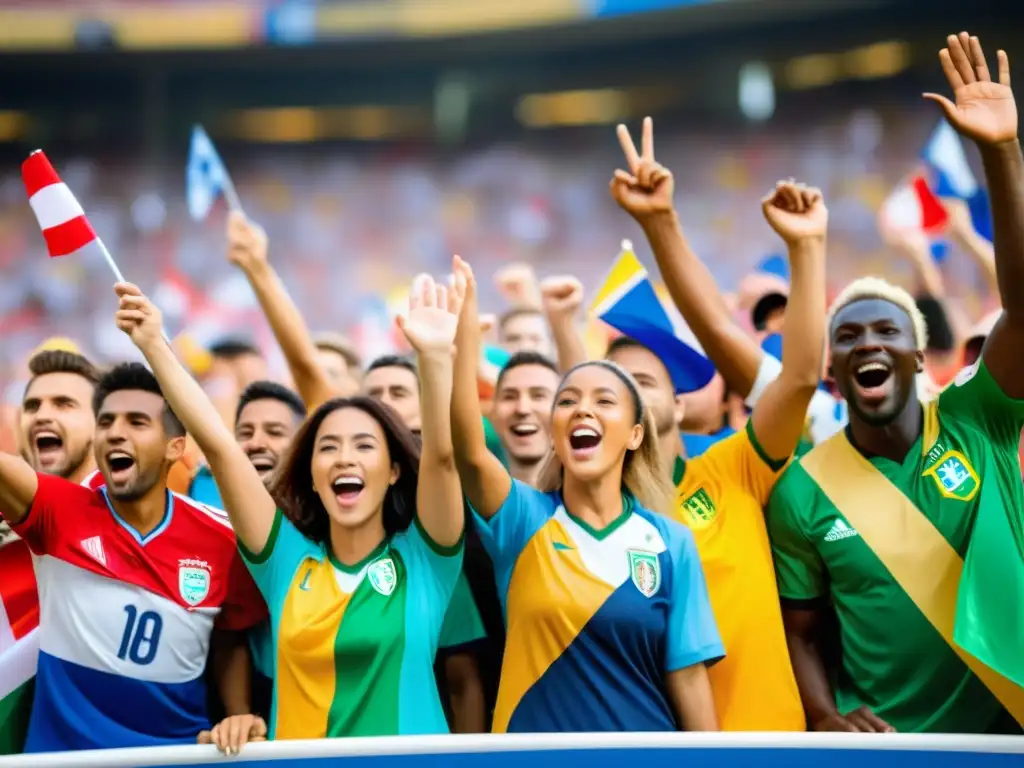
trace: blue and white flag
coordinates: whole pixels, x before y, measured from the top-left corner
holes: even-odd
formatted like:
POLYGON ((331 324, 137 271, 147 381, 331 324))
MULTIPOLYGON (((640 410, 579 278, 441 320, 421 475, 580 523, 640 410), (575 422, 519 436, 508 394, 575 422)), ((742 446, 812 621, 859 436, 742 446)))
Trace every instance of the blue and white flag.
POLYGON ((635 255, 629 242, 624 240, 621 252, 590 306, 597 317, 623 334, 643 344, 662 360, 670 376, 677 394, 683 394, 700 390, 710 382, 715 372, 712 362, 693 346, 685 341, 688 329, 680 328, 661 302, 647 272, 635 255))
POLYGON ((218 196, 223 194, 231 210, 241 209, 232 181, 212 142, 201 126, 195 125, 193 130, 186 173, 186 190, 189 213, 195 221, 205 219, 218 196))
MULTIPOLYGON (((959 199, 967 204, 975 231, 982 236, 991 241, 992 237, 992 223, 987 193, 977 180, 967 160, 961 138, 944 118, 938 124, 924 148, 921 155, 930 172, 930 186, 936 197, 959 199)), ((940 263, 945 256, 946 244, 940 240, 933 243, 933 254, 940 263)))

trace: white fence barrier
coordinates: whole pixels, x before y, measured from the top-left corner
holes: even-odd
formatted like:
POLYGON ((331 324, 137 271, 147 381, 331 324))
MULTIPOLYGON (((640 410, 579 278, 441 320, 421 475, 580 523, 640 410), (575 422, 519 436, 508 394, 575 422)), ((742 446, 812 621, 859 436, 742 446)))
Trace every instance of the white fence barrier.
POLYGON ((211 746, 185 746, 0 757, 0 768, 146 768, 244 764, 248 768, 318 768, 344 764, 348 768, 515 768, 722 768, 736 766, 764 768, 1024 768, 1024 736, 926 736, 895 734, 776 734, 732 733, 630 734, 543 734, 362 738, 248 744, 240 756, 224 757, 211 746))

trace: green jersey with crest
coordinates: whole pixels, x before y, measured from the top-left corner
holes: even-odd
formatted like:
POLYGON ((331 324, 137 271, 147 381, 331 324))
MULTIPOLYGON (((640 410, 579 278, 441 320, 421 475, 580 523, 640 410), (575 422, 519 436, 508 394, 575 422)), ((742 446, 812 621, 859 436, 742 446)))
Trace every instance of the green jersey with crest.
MULTIPOLYGON (((792 602, 832 597, 839 620, 842 662, 836 687, 837 706, 843 714, 865 705, 900 732, 967 733, 1019 731, 993 695, 967 667, 924 616, 848 520, 844 518, 797 460, 788 468, 775 487, 767 512, 780 596, 792 602)), ((1018 558, 1024 550, 1024 505, 1018 449, 1024 418, 1024 401, 1007 397, 980 361, 925 407, 924 429, 901 463, 860 452, 915 505, 961 557, 965 556, 979 514, 1006 515, 1018 558)))

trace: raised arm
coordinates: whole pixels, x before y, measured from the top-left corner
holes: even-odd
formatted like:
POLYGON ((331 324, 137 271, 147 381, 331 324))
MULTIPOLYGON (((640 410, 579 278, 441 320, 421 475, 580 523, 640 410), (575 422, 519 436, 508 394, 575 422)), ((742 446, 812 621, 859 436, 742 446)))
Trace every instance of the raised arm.
POLYGON ((158 381, 166 399, 202 451, 215 478, 236 536, 249 551, 260 552, 265 548, 275 516, 275 504, 258 473, 219 416, 215 407, 199 385, 183 367, 161 335, 162 320, 160 312, 135 285, 120 283, 114 287, 121 301, 116 317, 117 327, 127 334, 145 357, 158 381))
POLYGON ((244 272, 256 296, 286 360, 297 390, 310 412, 331 398, 354 394, 358 388, 354 382, 343 391, 333 385, 320 364, 316 347, 304 318, 267 258, 268 246, 267 237, 261 227, 247 220, 242 212, 230 212, 228 226, 229 246, 228 259, 244 272))
POLYGON ((407 318, 398 318, 400 328, 416 353, 420 380, 421 430, 421 453, 417 494, 417 514, 422 527, 434 542, 446 547, 454 546, 461 540, 465 522, 462 492, 455 464, 450 414, 452 402, 453 348, 460 313, 466 292, 466 270, 458 256, 453 258, 453 281, 451 287, 447 287, 424 275, 415 280, 410 292, 410 308, 407 318))
POLYGON ((763 211, 768 222, 786 243, 792 276, 783 341, 781 374, 766 387, 751 416, 754 434, 769 459, 779 460, 788 458, 796 448, 805 428, 808 406, 818 386, 823 365, 826 315, 825 246, 828 215, 820 191, 789 183, 779 183, 776 188, 763 202, 763 211))
POLYGON ((1024 162, 1018 137, 1018 120, 1016 104, 1011 89, 1008 56, 1001 50, 997 52, 998 70, 997 81, 992 80, 979 39, 963 32, 947 37, 947 46, 938 53, 943 70, 953 91, 955 102, 937 94, 924 94, 941 105, 949 122, 957 131, 977 144, 982 157, 993 216, 993 239, 995 266, 1003 313, 988 337, 982 352, 982 358, 995 381, 1007 396, 1014 399, 1024 398, 1024 355, 1020 354, 1024 339, 1024 162))
POLYGON ((999 287, 995 264, 993 245, 975 229, 967 202, 957 199, 943 199, 942 203, 949 216, 949 237, 967 253, 978 266, 993 297, 997 296, 999 287))
POLYGON ((613 199, 636 220, 646 235, 669 293, 690 328, 730 389, 746 397, 754 386, 764 353, 756 341, 737 325, 710 271, 692 250, 684 234, 673 203, 674 181, 671 173, 654 160, 653 124, 650 118, 645 118, 643 126, 642 154, 637 153, 627 128, 619 125, 618 134, 629 167, 628 171, 617 170, 610 184, 613 199))
POLYGON ((0 452, 0 517, 17 526, 26 516, 30 509, 38 488, 38 479, 32 467, 19 456, 0 452))
POLYGON ((544 279, 540 286, 544 312, 547 319, 558 358, 557 363, 560 369, 565 372, 588 359, 585 343, 577 323, 580 308, 583 302, 584 290, 580 281, 572 276, 561 276, 544 279))
POLYGON ((478 392, 477 372, 480 355, 480 327, 477 302, 477 287, 471 270, 466 266, 466 296, 459 319, 455 342, 454 381, 450 413, 455 459, 463 490, 470 505, 484 518, 490 518, 499 510, 511 491, 512 483, 511 477, 498 459, 487 448, 478 392))

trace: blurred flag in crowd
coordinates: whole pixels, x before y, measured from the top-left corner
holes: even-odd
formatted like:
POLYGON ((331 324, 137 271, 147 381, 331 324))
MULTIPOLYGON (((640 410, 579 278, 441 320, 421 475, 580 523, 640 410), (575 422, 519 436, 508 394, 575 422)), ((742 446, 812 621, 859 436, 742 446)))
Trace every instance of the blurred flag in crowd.
POLYGON ((647 346, 662 360, 669 372, 677 393, 682 394, 702 389, 715 373, 713 364, 691 344, 682 340, 691 334, 681 323, 681 319, 673 317, 661 302, 646 270, 638 260, 629 241, 623 241, 621 252, 591 305, 591 310, 597 317, 623 334, 647 346))
POLYGON ((202 220, 206 218, 218 196, 223 194, 230 208, 235 211, 241 209, 233 184, 227 171, 212 142, 202 127, 195 125, 193 130, 186 172, 186 190, 188 210, 194 220, 202 220))
POLYGON ((987 193, 978 182, 967 160, 961 139, 952 127, 943 118, 934 130, 922 153, 922 157, 931 174, 931 189, 938 198, 954 198, 967 203, 976 232, 991 241, 992 237, 991 215, 987 193))
POLYGON ((932 191, 924 175, 914 175, 897 186, 884 202, 880 214, 881 223, 884 228, 894 231, 920 231, 931 237, 941 234, 948 223, 948 216, 940 201, 932 191))
POLYGON ((97 236, 80 205, 70 190, 61 180, 42 150, 35 150, 22 164, 22 176, 29 202, 39 224, 51 258, 59 257, 76 253, 97 240, 97 236))

